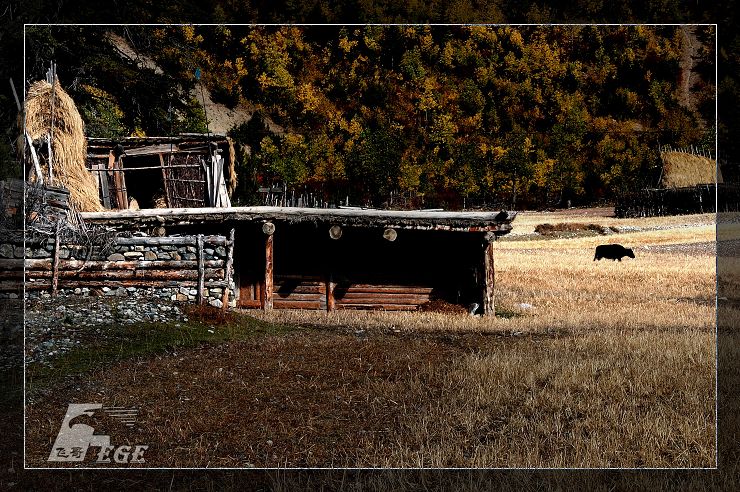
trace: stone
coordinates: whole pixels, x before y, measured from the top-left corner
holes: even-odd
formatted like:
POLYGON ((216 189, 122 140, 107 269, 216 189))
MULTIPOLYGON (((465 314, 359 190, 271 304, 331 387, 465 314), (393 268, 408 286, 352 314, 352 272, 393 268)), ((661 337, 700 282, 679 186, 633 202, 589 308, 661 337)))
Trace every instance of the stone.
POLYGON ((125 259, 124 255, 119 253, 113 253, 107 257, 107 260, 112 261, 124 261, 125 259))
POLYGON ((78 295, 82 293, 82 289, 80 288, 75 288, 73 293, 78 295))
POLYGON ((126 258, 140 258, 143 256, 142 252, 136 251, 130 251, 123 253, 123 255, 126 258))
POLYGON ((15 257, 16 258, 23 258, 25 253, 24 248, 21 246, 16 246, 13 251, 14 251, 13 254, 15 257))
POLYGON ((190 289, 189 294, 194 296, 197 295, 197 289, 190 289))
POLYGON ((70 252, 69 250, 65 248, 61 248, 59 252, 59 258, 62 259, 68 259, 70 256, 70 252))
POLYGON ((157 254, 151 251, 146 251, 144 254, 144 259, 150 261, 158 260, 157 259, 157 254))
POLYGON ((176 300, 179 301, 186 301, 188 300, 188 296, 187 295, 179 294, 180 293, 176 294, 176 300))
POLYGON ((170 253, 164 252, 160 252, 156 254, 156 258, 160 260, 168 260, 172 259, 170 253))
POLYGON ((9 293, 8 296, 9 299, 17 299, 19 298, 18 294, 14 293, 9 293))
POLYGON ((181 257, 179 253, 177 252, 172 252, 171 254, 170 252, 171 259, 175 261, 180 261, 181 259, 181 257))
POLYGON ((135 292, 137 290, 136 287, 128 287, 126 290, 129 292, 135 292))
POLYGON ((220 246, 216 248, 215 253, 217 256, 224 257, 226 256, 226 251, 224 247, 222 246, 220 246))
POLYGON ((7 258, 13 258, 14 254, 14 249, 12 245, 6 243, 0 245, 0 257, 7 258))
POLYGON ((144 251, 145 249, 146 248, 142 245, 137 245, 133 247, 134 252, 135 251, 144 251))
POLYGON ((223 289, 221 288, 215 287, 217 288, 212 288, 210 289, 210 293, 213 295, 219 295, 223 293, 223 289))
POLYGON ((187 295, 190 293, 190 289, 186 287, 180 287, 179 289, 179 293, 183 295, 187 295))
POLYGON ((209 302, 210 305, 215 307, 218 308, 222 308, 223 306, 223 305, 222 301, 218 299, 214 299, 209 302))
POLYGON ((214 249, 210 248, 204 248, 204 253, 208 255, 213 255, 214 253, 214 249))
POLYGON ((102 291, 105 292, 107 292, 111 290, 109 287, 105 286, 103 288, 102 286, 102 291))
POLYGON ((50 252, 44 249, 38 249, 33 255, 33 257, 38 258, 48 258, 52 256, 50 252))
POLYGON ((127 289, 123 287, 119 287, 113 291, 115 296, 120 297, 127 297, 128 295, 127 289))
POLYGON ((173 301, 177 300, 177 294, 172 294, 170 298, 173 301))
POLYGON ((186 249, 186 251, 192 253, 196 253, 197 251, 196 247, 194 246, 187 246, 186 249))
POLYGON ((191 253, 184 253, 182 256, 184 260, 196 260, 197 258, 197 256, 195 254, 191 253))

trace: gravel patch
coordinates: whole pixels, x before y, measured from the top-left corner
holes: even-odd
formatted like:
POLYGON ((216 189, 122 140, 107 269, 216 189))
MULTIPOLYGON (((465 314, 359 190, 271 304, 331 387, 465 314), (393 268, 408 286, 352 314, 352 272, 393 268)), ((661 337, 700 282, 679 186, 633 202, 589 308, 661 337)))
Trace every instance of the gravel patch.
POLYGON ((27 305, 25 322, 26 362, 50 363, 51 359, 59 356, 87 343, 93 343, 107 332, 123 329, 127 326, 148 322, 187 322, 188 318, 178 305, 157 299, 149 302, 139 299, 120 299, 104 297, 75 298, 70 296, 32 302, 27 305))

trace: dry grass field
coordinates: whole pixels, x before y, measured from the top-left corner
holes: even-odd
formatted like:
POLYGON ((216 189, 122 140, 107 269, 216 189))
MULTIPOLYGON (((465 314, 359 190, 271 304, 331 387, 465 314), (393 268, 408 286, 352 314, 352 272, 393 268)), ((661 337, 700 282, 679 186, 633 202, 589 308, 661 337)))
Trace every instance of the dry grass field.
POLYGON ((53 392, 41 392, 27 410, 28 465, 43 467, 69 398, 141 406, 139 423, 136 429, 119 429, 118 438, 151 445, 146 466, 371 467, 715 467, 715 437, 715 236, 713 215, 623 220, 576 211, 569 213, 528 213, 518 216, 512 236, 496 244, 496 319, 437 313, 302 312, 294 311, 235 314, 222 329, 240 333, 242 321, 286 329, 235 337, 92 367, 88 372, 58 381, 53 392), (532 233, 536 224, 591 223, 618 228, 621 232, 606 236, 585 233, 545 239, 532 233), (635 259, 592 261, 594 245, 615 241, 635 250, 635 259))

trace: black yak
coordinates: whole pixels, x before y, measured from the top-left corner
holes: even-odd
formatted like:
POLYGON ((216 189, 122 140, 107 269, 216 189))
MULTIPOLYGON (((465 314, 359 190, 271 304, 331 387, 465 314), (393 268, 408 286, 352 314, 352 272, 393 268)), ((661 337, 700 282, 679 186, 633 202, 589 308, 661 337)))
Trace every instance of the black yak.
POLYGON ((633 250, 629 248, 626 248, 619 244, 610 244, 606 245, 600 245, 596 247, 594 261, 604 258, 621 261, 622 258, 626 256, 631 258, 635 258, 633 250))

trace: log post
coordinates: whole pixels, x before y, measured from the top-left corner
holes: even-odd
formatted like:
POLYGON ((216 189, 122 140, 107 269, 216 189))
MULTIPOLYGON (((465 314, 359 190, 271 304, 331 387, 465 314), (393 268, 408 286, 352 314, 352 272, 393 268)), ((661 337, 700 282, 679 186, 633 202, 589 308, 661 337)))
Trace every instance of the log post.
POLYGON ((197 237, 197 249, 198 271, 198 277, 197 294, 196 298, 199 305, 203 304, 203 294, 205 277, 204 254, 204 244, 203 235, 199 234, 197 237))
POLYGON ((342 234, 342 230, 341 226, 337 225, 333 225, 329 230, 329 234, 331 239, 337 240, 341 238, 342 234))
POLYGON ((60 242, 60 238, 61 220, 57 220, 55 234, 54 250, 52 270, 52 278, 51 293, 54 298, 57 294, 58 286, 59 264, 60 242))
POLYGON ((326 287, 326 302, 327 312, 333 312, 336 308, 336 302, 334 292, 336 286, 336 282, 334 282, 333 278, 330 274, 327 278, 326 287))
POLYGON ((486 237, 484 249, 484 282, 483 303, 484 315, 494 317, 495 315, 495 294, 494 290, 495 284, 494 253, 494 243, 496 238, 495 234, 488 233, 486 237))
POLYGON ((397 231, 391 228, 386 228, 383 233, 383 237, 387 240, 391 242, 395 241, 397 237, 397 231))
POLYGON ((165 202, 167 207, 171 207, 171 197, 170 199, 171 193, 169 188, 168 179, 168 175, 166 167, 164 158, 162 153, 158 153, 161 169, 162 167, 162 172, 163 186, 165 194, 165 202))
POLYGON ((265 247, 265 265, 263 299, 263 310, 268 311, 273 309, 273 267, 274 269, 273 260, 273 248, 274 236, 270 234, 266 236, 265 247))
MULTIPOLYGON (((231 228, 229 236, 229 244, 227 252, 227 260, 224 275, 224 279, 227 285, 223 292, 222 305, 224 310, 228 309, 229 296, 231 281, 233 266, 233 256, 235 233, 235 229, 231 228)), ((236 290, 236 285, 233 286, 236 290)))

